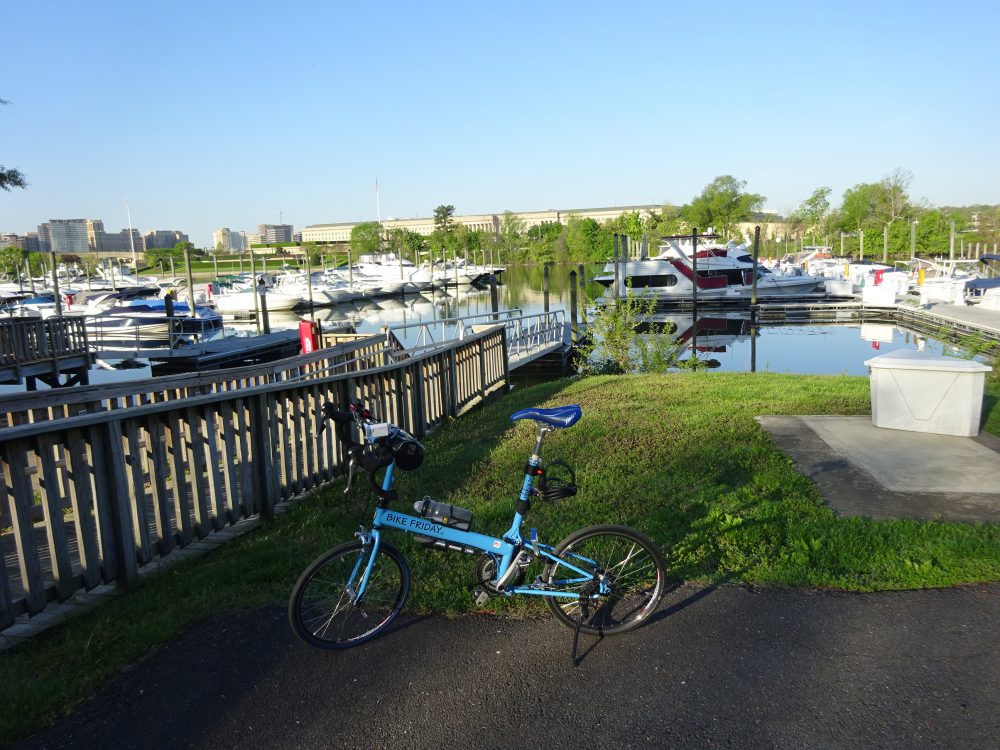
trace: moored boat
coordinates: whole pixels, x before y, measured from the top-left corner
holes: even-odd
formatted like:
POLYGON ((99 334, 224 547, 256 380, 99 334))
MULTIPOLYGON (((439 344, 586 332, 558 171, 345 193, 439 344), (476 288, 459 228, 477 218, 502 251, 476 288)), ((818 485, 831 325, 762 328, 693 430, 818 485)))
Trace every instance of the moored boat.
POLYGON ((168 318, 165 299, 132 299, 87 317, 86 327, 89 339, 101 348, 135 348, 165 346, 174 346, 181 343, 188 343, 221 334, 223 327, 222 315, 211 308, 195 305, 193 315, 186 302, 180 301, 173 303, 173 318, 168 318))
MULTIPOLYGON (((659 254, 651 258, 619 262, 619 293, 623 295, 628 288, 665 300, 690 298, 697 283, 698 297, 709 298, 750 297, 754 281, 754 263, 745 246, 732 243, 725 245, 710 242, 699 244, 693 253, 691 244, 683 242, 691 236, 672 236, 663 238, 659 254)), ((810 294, 824 282, 823 278, 810 275, 779 275, 758 264, 756 270, 756 292, 758 296, 810 294)), ((593 280, 607 287, 614 286, 615 270, 613 262, 608 262, 603 275, 597 276, 593 280)))

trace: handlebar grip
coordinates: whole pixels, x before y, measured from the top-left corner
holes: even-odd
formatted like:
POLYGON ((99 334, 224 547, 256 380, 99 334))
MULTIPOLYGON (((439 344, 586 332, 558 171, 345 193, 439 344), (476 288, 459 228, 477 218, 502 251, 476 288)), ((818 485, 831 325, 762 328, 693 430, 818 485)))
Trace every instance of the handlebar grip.
POLYGON ((339 425, 340 424, 352 422, 355 418, 351 412, 338 409, 334 404, 328 402, 323 404, 323 413, 327 418, 332 420, 339 425))

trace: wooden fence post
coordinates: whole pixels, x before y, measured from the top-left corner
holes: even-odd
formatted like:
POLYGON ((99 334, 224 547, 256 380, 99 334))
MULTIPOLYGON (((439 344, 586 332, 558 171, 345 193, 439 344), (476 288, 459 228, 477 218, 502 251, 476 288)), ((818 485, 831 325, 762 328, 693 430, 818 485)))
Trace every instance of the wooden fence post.
POLYGON ((122 423, 118 420, 113 420, 104 424, 101 433, 100 453, 103 453, 104 461, 95 456, 102 470, 99 474, 107 502, 106 507, 110 509, 114 538, 114 548, 116 552, 119 582, 127 586, 134 582, 138 576, 138 566, 134 533, 127 488, 125 482, 126 463, 122 446, 122 423))
POLYGON ((449 391, 445 406, 447 415, 454 417, 458 415, 458 404, 459 402, 458 391, 457 357, 455 348, 448 349, 448 364, 449 372, 448 377, 449 391))
POLYGON ((503 377, 505 385, 505 390, 510 391, 510 383, 509 360, 507 334, 507 327, 505 325, 501 327, 502 355, 503 377))
POLYGON ((7 445, 3 461, 3 481, 10 494, 10 509, 22 586, 25 592, 25 602, 29 613, 34 613, 44 609, 47 601, 42 575, 41 564, 33 534, 33 514, 32 510, 33 494, 30 480, 27 473, 27 459, 30 447, 27 441, 16 441, 7 445))
POLYGON ((486 356, 484 339, 480 337, 478 344, 478 353, 479 365, 480 383, 479 392, 481 400, 485 400, 486 394, 486 356))
POLYGON ((414 422, 417 429, 415 436, 422 437, 427 434, 427 421, 425 405, 425 396, 424 389, 425 385, 424 366, 425 360, 421 360, 409 368, 412 374, 411 387, 411 393, 413 398, 414 414, 414 422))
POLYGON ((273 475, 272 456, 274 444, 265 393, 250 398, 250 415, 253 457, 253 462, 251 468, 252 480, 258 489, 258 510, 265 519, 272 519, 274 515, 275 498, 272 491, 273 475))

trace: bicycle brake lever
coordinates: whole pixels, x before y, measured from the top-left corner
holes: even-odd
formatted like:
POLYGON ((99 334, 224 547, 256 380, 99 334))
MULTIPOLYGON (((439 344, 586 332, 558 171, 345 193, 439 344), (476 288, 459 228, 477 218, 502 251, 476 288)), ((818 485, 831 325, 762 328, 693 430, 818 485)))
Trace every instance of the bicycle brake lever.
POLYGON ((343 494, 347 495, 350 491, 352 486, 354 474, 357 464, 356 460, 352 457, 349 461, 348 466, 348 475, 347 486, 344 491, 343 494))

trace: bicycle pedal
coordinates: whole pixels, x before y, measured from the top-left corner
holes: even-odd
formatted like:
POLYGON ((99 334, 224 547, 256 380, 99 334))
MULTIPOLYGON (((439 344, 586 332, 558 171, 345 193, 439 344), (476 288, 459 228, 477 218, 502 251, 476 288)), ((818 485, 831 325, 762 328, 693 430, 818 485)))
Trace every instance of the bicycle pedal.
POLYGON ((488 593, 480 587, 478 587, 473 591, 475 604, 480 607, 485 605, 489 598, 490 598, 488 593))

